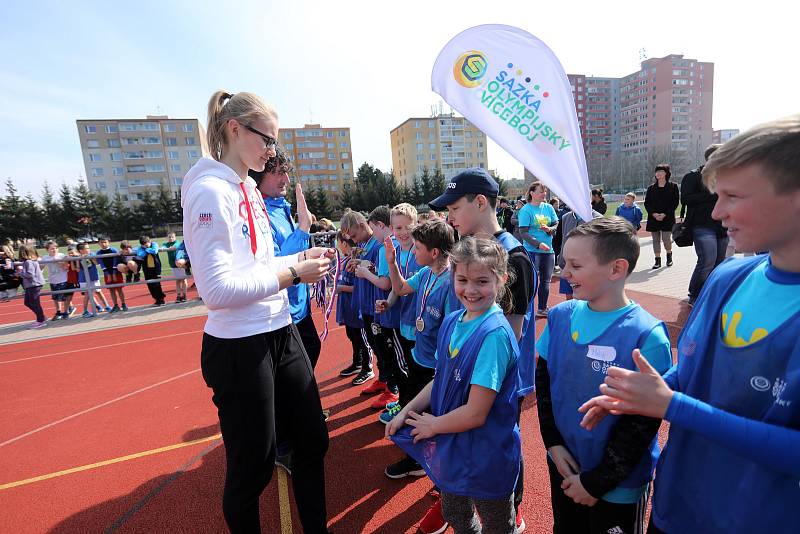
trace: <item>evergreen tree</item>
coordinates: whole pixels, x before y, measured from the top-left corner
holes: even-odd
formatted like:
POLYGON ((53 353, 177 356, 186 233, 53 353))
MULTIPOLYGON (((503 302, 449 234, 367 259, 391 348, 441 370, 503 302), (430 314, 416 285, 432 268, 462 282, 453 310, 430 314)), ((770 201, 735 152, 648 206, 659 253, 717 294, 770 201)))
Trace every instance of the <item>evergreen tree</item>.
POLYGON ((333 212, 333 206, 325 190, 320 187, 315 187, 307 197, 307 203, 310 212, 318 218, 330 218, 333 212))
POLYGON ((158 193, 154 200, 157 208, 156 224, 161 225, 173 222, 177 222, 173 218, 173 199, 170 192, 162 181, 160 185, 158 193))
POLYGON ((94 227, 96 220, 96 213, 94 205, 94 196, 82 178, 80 178, 78 186, 74 188, 73 196, 75 204, 76 221, 80 229, 81 235, 92 236, 94 232, 94 227))
POLYGON ((46 227, 42 211, 31 193, 28 193, 22 201, 22 222, 26 237, 32 237, 40 241, 46 239, 46 227))
POLYGON ((0 200, 0 234, 3 238, 20 239, 26 236, 24 216, 24 205, 10 177, 6 182, 6 196, 0 200))
POLYGON ((128 239, 135 235, 134 222, 134 218, 132 210, 127 206, 120 193, 117 190, 110 206, 109 234, 115 237, 121 237, 124 239, 128 239))
POLYGON ((61 216, 60 206, 56 202, 48 183, 46 181, 42 190, 42 215, 44 222, 46 236, 55 237, 64 232, 59 223, 61 216))
POLYGON ((60 229, 56 234, 74 237, 78 235, 81 229, 77 222, 78 216, 72 191, 66 183, 62 183, 59 193, 59 203, 60 207, 59 211, 58 226, 60 229))
POLYGON ((339 197, 339 210, 344 212, 347 208, 356 209, 356 207, 359 203, 359 192, 350 184, 343 184, 342 192, 339 197))
POLYGON ((98 236, 108 236, 111 231, 112 224, 111 209, 110 211, 111 202, 105 194, 98 192, 92 192, 92 205, 93 229, 98 236))
POLYGON ((137 226, 150 236, 159 222, 159 208, 156 201, 156 198, 150 189, 146 189, 142 194, 142 198, 134 211, 136 218, 137 226))

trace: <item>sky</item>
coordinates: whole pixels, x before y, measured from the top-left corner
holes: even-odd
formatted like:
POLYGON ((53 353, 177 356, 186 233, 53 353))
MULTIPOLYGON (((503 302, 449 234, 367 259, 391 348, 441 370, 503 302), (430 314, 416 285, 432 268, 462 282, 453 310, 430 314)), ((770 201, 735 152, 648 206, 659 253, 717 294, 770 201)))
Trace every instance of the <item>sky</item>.
MULTIPOLYGON (((515 25, 539 37, 556 53, 567 73, 620 77, 639 70, 641 48, 649 58, 681 53, 687 58, 715 63, 713 129, 747 127, 800 111, 800 69, 790 67, 797 61, 796 17, 787 11, 788 1, 764 0, 754 4, 674 0, 663 2, 406 1, 402 2, 358 1, 140 1, 133 3, 40 0, 4 5, 0 33, 0 182, 10 177, 22 195, 30 192, 38 198, 46 181, 54 191, 64 182, 74 186, 85 173, 75 120, 98 118, 141 118, 149 114, 164 114, 177 118, 197 118, 205 124, 208 98, 217 89, 255 92, 278 110, 281 127, 300 127, 312 121, 326 127, 350 127, 354 167, 365 161, 387 172, 392 168, 389 132, 411 116, 427 117, 442 99, 430 90, 430 74, 436 56, 451 38, 468 27, 491 23, 515 25)), ((488 165, 504 178, 521 178, 523 166, 490 141, 488 165)))

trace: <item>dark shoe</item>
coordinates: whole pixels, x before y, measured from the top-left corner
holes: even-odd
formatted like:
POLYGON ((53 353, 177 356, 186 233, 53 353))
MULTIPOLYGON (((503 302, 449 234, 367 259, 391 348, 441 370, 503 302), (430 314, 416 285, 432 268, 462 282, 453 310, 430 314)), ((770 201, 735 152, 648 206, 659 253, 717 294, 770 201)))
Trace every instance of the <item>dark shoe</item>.
POLYGON ((661 268, 661 259, 660 257, 656 257, 655 260, 655 262, 652 268, 653 269, 657 269, 661 268))
POLYGON ((290 477, 292 473, 292 453, 290 452, 285 455, 276 456, 275 463, 276 466, 284 469, 290 477))
POLYGON ((420 477, 426 475, 426 473, 419 463, 407 456, 399 461, 386 467, 385 474, 388 478, 394 479, 398 479, 410 476, 420 477))
MULTIPOLYGON (((361 385, 370 380, 374 378, 374 372, 370 370, 366 372, 361 372, 353 379, 351 383, 356 386, 361 385)), ((381 388, 375 392, 382 391, 383 388, 381 388)), ((369 394, 367 393, 362 393, 363 394, 369 394)))
POLYGON ((359 373, 361 370, 361 365, 353 363, 340 371, 339 376, 344 377, 353 375, 359 373))
POLYGON ((673 265, 673 262, 672 253, 667 253, 667 257, 666 266, 669 267, 673 265))

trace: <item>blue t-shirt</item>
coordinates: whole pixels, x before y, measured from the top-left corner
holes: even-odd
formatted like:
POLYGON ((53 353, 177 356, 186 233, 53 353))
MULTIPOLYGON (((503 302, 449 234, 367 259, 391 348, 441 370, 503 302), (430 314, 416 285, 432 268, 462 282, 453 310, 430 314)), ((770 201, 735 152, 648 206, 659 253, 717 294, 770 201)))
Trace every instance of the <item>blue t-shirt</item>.
MULTIPOLYGON (((402 276, 408 278, 413 276, 416 272, 405 272, 412 265, 416 266, 414 249, 413 246, 408 250, 400 250, 396 260, 402 276)), ((377 272, 378 276, 389 278, 389 266, 385 256, 385 247, 381 247, 378 263, 377 272)), ((405 324, 401 321, 400 326, 400 332, 403 337, 408 340, 415 340, 415 326, 412 324, 405 324)), ((414 294, 400 297, 394 306, 399 310, 403 310, 407 306, 406 302, 414 300, 414 294)))
MULTIPOLYGON (((489 333, 483 341, 475 365, 470 383, 484 387, 499 392, 508 371, 509 366, 513 363, 513 351, 507 336, 503 330, 498 329, 489 333)), ((480 316, 470 321, 464 321, 464 314, 461 315, 455 325, 449 344, 450 358, 458 357, 458 352, 487 315, 500 310, 498 304, 494 304, 480 316)), ((436 359, 440 357, 437 350, 436 359)))
MULTIPOLYGON (((443 271, 438 277, 434 274, 428 279, 431 268, 427 266, 421 268, 418 272, 406 281, 411 288, 418 294, 416 298, 421 300, 424 294, 429 288, 420 286, 426 283, 430 285, 430 292, 431 294, 444 284, 449 282, 450 273, 449 270, 443 271)), ((444 310, 441 316, 441 320, 453 311, 450 298, 444 298, 444 310)), ((405 339, 415 339, 416 331, 415 327, 411 327, 410 337, 404 334, 405 339)), ((417 347, 412 347, 412 355, 418 362, 420 359, 417 355, 417 347)), ((402 324, 401 326, 401 334, 402 332, 402 324)))
POLYGON ((519 228, 528 227, 530 235, 538 241, 546 244, 550 247, 550 251, 544 251, 523 240, 523 244, 526 250, 537 253, 554 253, 553 248, 553 237, 540 229, 540 226, 551 226, 558 222, 558 217, 553 206, 546 202, 541 202, 537 207, 529 203, 524 205, 521 209, 518 216, 518 224, 519 228))
MULTIPOLYGON (((584 344, 589 343, 600 337, 617 319, 636 305, 633 301, 621 308, 607 312, 598 312, 591 309, 587 301, 576 300, 574 309, 570 322, 570 331, 574 342, 584 344)), ((672 355, 670 341, 662 328, 655 328, 650 333, 640 351, 657 371, 663 375, 672 365, 672 355)), ((637 503, 647 485, 639 488, 631 488, 617 487, 602 496, 604 501, 623 504, 637 503)), ((536 344, 536 350, 541 358, 548 360, 549 330, 547 324, 536 344)))
POLYGON ((761 340, 795 314, 800 307, 800 273, 793 273, 782 271, 772 266, 771 262, 764 262, 753 270, 735 291, 731 297, 723 306, 720 323, 722 339, 728 347, 743 347, 761 340), (770 303, 766 305, 753 305, 753 303, 770 303))

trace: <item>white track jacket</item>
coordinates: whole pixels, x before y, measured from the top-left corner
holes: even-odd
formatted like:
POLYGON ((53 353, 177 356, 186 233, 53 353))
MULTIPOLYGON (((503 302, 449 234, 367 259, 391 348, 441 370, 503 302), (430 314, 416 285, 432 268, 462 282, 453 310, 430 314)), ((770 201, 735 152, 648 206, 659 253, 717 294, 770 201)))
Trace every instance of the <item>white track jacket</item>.
POLYGON ((292 323, 286 290, 280 290, 276 272, 296 263, 296 256, 275 257, 269 221, 261 195, 256 189, 254 180, 248 177, 244 183, 233 170, 224 164, 208 158, 201 158, 188 172, 182 184, 183 235, 197 289, 209 311, 204 331, 214 337, 232 339, 273 331, 292 323), (248 213, 246 197, 249 201, 250 209, 248 213))

